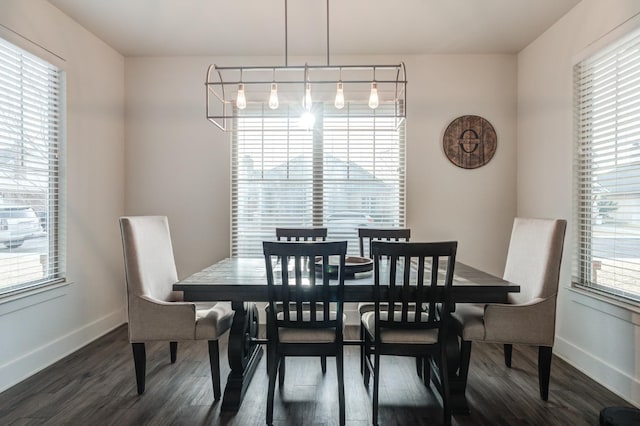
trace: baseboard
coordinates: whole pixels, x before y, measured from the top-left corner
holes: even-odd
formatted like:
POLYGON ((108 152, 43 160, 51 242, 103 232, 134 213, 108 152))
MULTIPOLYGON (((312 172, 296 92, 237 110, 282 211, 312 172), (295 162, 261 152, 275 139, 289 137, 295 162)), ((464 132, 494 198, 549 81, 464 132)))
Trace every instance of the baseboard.
POLYGON ((554 354, 575 368, 634 406, 640 408, 640 381, 626 373, 616 368, 600 358, 596 357, 562 338, 556 336, 553 350, 554 354))
POLYGON ((0 367, 0 392, 4 391, 69 355, 126 322, 126 314, 123 308, 98 319, 74 331, 49 342, 42 346, 18 358, 11 360, 0 367))

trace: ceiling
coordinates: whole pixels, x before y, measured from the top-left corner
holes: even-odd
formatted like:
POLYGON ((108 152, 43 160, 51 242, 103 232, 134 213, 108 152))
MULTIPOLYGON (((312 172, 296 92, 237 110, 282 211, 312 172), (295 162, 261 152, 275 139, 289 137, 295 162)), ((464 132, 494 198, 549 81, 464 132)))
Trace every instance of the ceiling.
MULTIPOLYGON (((516 53, 525 47, 581 0, 334 0, 329 2, 330 55, 353 54, 488 53, 516 53)), ((48 0, 54 5, 125 56, 235 55, 244 56, 285 55, 285 0, 48 0)), ((327 55, 327 0, 288 0, 288 55, 327 55)))

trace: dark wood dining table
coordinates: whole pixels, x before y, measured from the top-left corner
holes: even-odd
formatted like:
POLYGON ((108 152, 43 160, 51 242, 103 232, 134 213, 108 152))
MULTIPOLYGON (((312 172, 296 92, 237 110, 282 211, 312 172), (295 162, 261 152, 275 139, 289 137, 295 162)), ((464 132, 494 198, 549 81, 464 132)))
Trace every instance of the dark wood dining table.
MULTIPOLYGON (((174 290, 183 292, 185 301, 230 301, 234 312, 234 319, 229 333, 228 356, 230 371, 225 388, 221 410, 237 412, 247 391, 249 384, 263 353, 261 345, 264 341, 259 338, 259 317, 256 302, 268 302, 268 292, 265 267, 263 258, 247 258, 231 257, 222 260, 172 285, 174 290)), ((520 292, 520 286, 456 261, 452 293, 453 303, 501 303, 506 301, 509 292, 520 292)), ((456 333, 449 333, 451 342, 447 345, 450 383, 450 401, 453 413, 469 413, 465 396, 466 380, 464 374, 459 374, 459 345, 456 333)), ((344 294, 344 302, 372 302, 374 299, 373 272, 356 273, 345 281, 344 294)), ((359 344, 356 340, 350 344, 359 344)), ((432 379, 437 375, 431 374, 432 379)))

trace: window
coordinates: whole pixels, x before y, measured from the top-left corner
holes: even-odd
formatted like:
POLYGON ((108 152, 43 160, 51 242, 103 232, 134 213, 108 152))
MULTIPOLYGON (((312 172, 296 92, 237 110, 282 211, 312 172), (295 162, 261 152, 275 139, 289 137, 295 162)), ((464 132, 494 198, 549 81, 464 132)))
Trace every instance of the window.
POLYGON ((299 119, 294 112, 287 118, 270 117, 267 109, 262 114, 262 118, 240 118, 237 131, 233 136, 232 163, 232 256, 262 256, 262 240, 274 240, 276 227, 327 227, 329 239, 348 239, 350 254, 358 254, 357 227, 404 227, 405 215, 404 191, 405 185, 404 125, 396 126, 395 118, 364 117, 358 111, 359 106, 349 105, 339 111, 332 107, 314 104, 315 125, 313 130, 306 130, 300 127, 299 119))
POLYGON ((576 149, 575 176, 576 254, 574 273, 574 280, 577 284, 640 302, 640 31, 637 31, 583 60, 574 66, 575 120, 576 149))
POLYGON ((63 74, 60 69, 5 41, 0 38, 0 295, 62 280, 64 271, 61 253, 60 204, 60 166, 63 83, 63 74))

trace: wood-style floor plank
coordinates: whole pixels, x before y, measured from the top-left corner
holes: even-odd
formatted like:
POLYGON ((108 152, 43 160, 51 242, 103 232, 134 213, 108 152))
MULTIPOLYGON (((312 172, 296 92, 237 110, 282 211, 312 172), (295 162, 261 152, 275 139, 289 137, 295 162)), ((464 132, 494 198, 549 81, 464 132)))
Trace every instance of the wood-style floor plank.
MULTIPOLYGON (((0 424, 5 425, 259 425, 265 424, 267 385, 266 360, 263 356, 239 413, 220 412, 220 401, 214 403, 206 342, 180 342, 178 349, 178 360, 174 365, 170 363, 168 342, 147 344, 147 380, 145 394, 137 396, 131 347, 127 340, 126 326, 122 326, 0 395, 0 424)), ((473 344, 467 395, 472 414, 453 416, 453 425, 597 425, 599 411, 605 406, 629 404, 556 357, 553 358, 549 402, 539 400, 537 374, 537 349, 514 345, 512 369, 504 366, 501 345, 473 344)), ((282 389, 276 388, 274 425, 338 425, 338 404, 335 359, 328 358, 327 374, 323 377, 318 358, 288 358, 286 380, 282 389)), ((414 358, 382 357, 379 421, 381 425, 439 425, 442 420, 440 404, 432 389, 425 387, 415 373, 414 358)), ((347 425, 354 426, 371 424, 372 382, 366 390, 359 371, 358 347, 345 347, 345 388, 347 425)), ((220 341, 222 378, 224 384, 229 370, 226 354, 226 337, 220 341)), ((357 338, 356 328, 348 330, 347 338, 357 338)))

